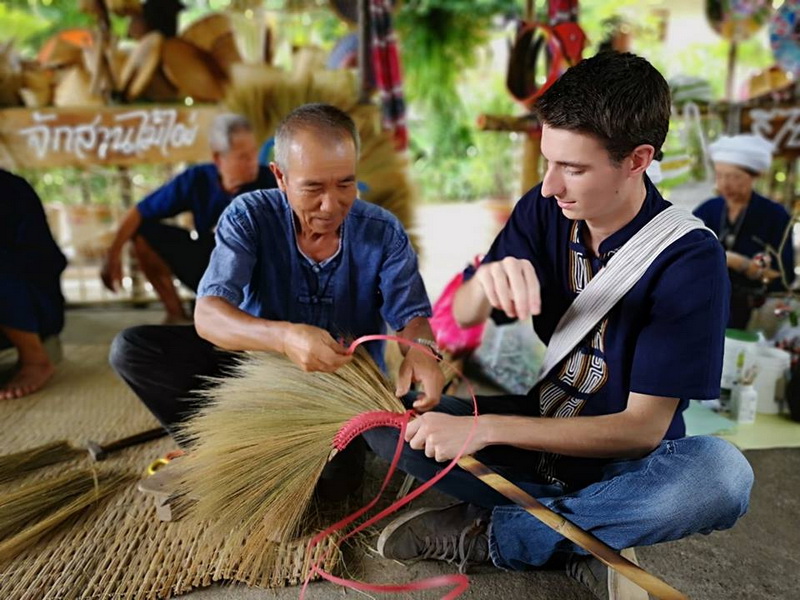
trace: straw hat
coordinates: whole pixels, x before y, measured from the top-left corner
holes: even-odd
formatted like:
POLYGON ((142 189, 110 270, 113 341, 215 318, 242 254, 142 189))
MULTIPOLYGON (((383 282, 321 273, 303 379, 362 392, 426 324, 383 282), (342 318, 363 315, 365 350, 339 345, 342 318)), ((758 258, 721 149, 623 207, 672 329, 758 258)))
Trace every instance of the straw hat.
POLYGON ((177 87, 171 83, 164 73, 162 68, 157 68, 154 73, 149 83, 142 96, 152 101, 161 102, 168 102, 180 100, 181 95, 177 87))
POLYGON ((38 61, 43 65, 50 67, 60 67, 80 63, 83 59, 83 48, 87 48, 93 45, 92 33, 86 29, 66 29, 51 37, 43 44, 37 56, 38 61))
POLYGON ((49 105, 52 101, 53 95, 53 71, 43 69, 37 65, 26 65, 22 72, 22 87, 19 91, 20 96, 25 106, 29 108, 38 108, 49 105))
POLYGON ((18 105, 20 102, 19 91, 22 85, 22 76, 19 65, 12 48, 14 42, 10 41, 4 44, 0 44, 0 106, 18 105))
POLYGON ((53 105, 60 107, 73 106, 83 107, 96 106, 101 106, 104 104, 102 98, 91 93, 91 76, 82 65, 76 65, 68 68, 55 88, 53 105))
POLYGON ((216 39, 210 51, 211 55, 226 74, 230 78, 231 71, 234 64, 242 62, 242 58, 232 32, 227 32, 216 39))
POLYGON ((211 54, 221 69, 229 76, 233 64, 243 61, 236 43, 230 19, 227 14, 217 13, 212 13, 189 25, 181 34, 180 38, 211 54))
POLYGON ((174 85, 184 94, 202 101, 216 102, 222 99, 224 92, 223 87, 226 77, 210 53, 180 38, 167 38, 163 43, 161 55, 164 73, 169 80, 174 85))
POLYGON ((188 26, 179 36, 183 39, 206 51, 210 51, 218 38, 233 31, 230 20, 227 15, 220 13, 211 13, 206 16, 195 21, 188 26))
POLYGON ((133 100, 141 95, 147 87, 159 65, 164 39, 163 35, 155 31, 147 34, 139 40, 138 44, 128 57, 120 76, 120 89, 128 101, 133 100))

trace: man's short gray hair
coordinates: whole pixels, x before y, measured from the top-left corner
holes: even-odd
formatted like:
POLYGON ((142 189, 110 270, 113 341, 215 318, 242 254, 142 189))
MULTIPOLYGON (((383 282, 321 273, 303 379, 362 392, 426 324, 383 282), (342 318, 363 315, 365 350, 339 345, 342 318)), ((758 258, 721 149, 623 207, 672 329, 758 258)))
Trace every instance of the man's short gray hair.
POLYGON ((235 134, 242 131, 253 132, 253 128, 250 122, 244 117, 240 115, 232 113, 224 113, 215 117, 212 123, 208 137, 211 150, 215 153, 225 154, 230 150, 231 144, 231 137, 235 134))
POLYGON ((298 131, 310 131, 323 137, 336 139, 349 138, 353 140, 357 158, 360 148, 360 141, 358 131, 354 122, 347 113, 329 104, 321 103, 311 103, 300 106, 287 115, 278 126, 275 136, 275 161, 282 171, 286 171, 289 147, 292 139, 298 131))

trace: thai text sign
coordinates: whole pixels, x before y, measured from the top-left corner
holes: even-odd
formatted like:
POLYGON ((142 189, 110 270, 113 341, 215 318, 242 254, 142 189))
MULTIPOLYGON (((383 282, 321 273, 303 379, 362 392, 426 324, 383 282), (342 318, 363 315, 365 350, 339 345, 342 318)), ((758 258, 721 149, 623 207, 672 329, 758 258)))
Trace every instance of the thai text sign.
POLYGON ((0 110, 0 165, 10 168, 32 168, 95 165, 124 165, 204 161, 210 158, 207 135, 211 121, 218 112, 217 107, 123 106, 98 109, 65 108, 21 109, 0 110))
POLYGON ((757 134, 773 142, 776 155, 795 155, 800 154, 800 107, 794 106, 776 106, 774 107, 744 109, 742 116, 742 131, 757 134))

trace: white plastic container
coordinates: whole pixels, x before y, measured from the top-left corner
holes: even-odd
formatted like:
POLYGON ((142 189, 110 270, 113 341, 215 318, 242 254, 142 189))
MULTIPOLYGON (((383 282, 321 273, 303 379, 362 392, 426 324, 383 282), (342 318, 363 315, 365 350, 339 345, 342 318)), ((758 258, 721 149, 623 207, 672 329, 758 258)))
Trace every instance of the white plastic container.
POLYGON ((783 400, 785 393, 785 384, 791 363, 791 354, 781 349, 764 346, 758 346, 755 351, 755 360, 758 370, 754 383, 755 389, 758 395, 757 412, 768 414, 778 414, 780 406, 779 401, 783 400))

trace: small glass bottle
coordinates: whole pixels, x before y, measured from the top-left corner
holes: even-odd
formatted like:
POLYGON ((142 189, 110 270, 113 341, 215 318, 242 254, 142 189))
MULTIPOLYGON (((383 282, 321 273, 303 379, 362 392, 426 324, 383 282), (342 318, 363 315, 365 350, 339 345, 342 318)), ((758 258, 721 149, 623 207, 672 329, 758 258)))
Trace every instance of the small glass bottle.
POLYGON ((755 422, 757 402, 758 396, 753 384, 740 385, 736 406, 736 418, 737 422, 746 424, 755 422))

